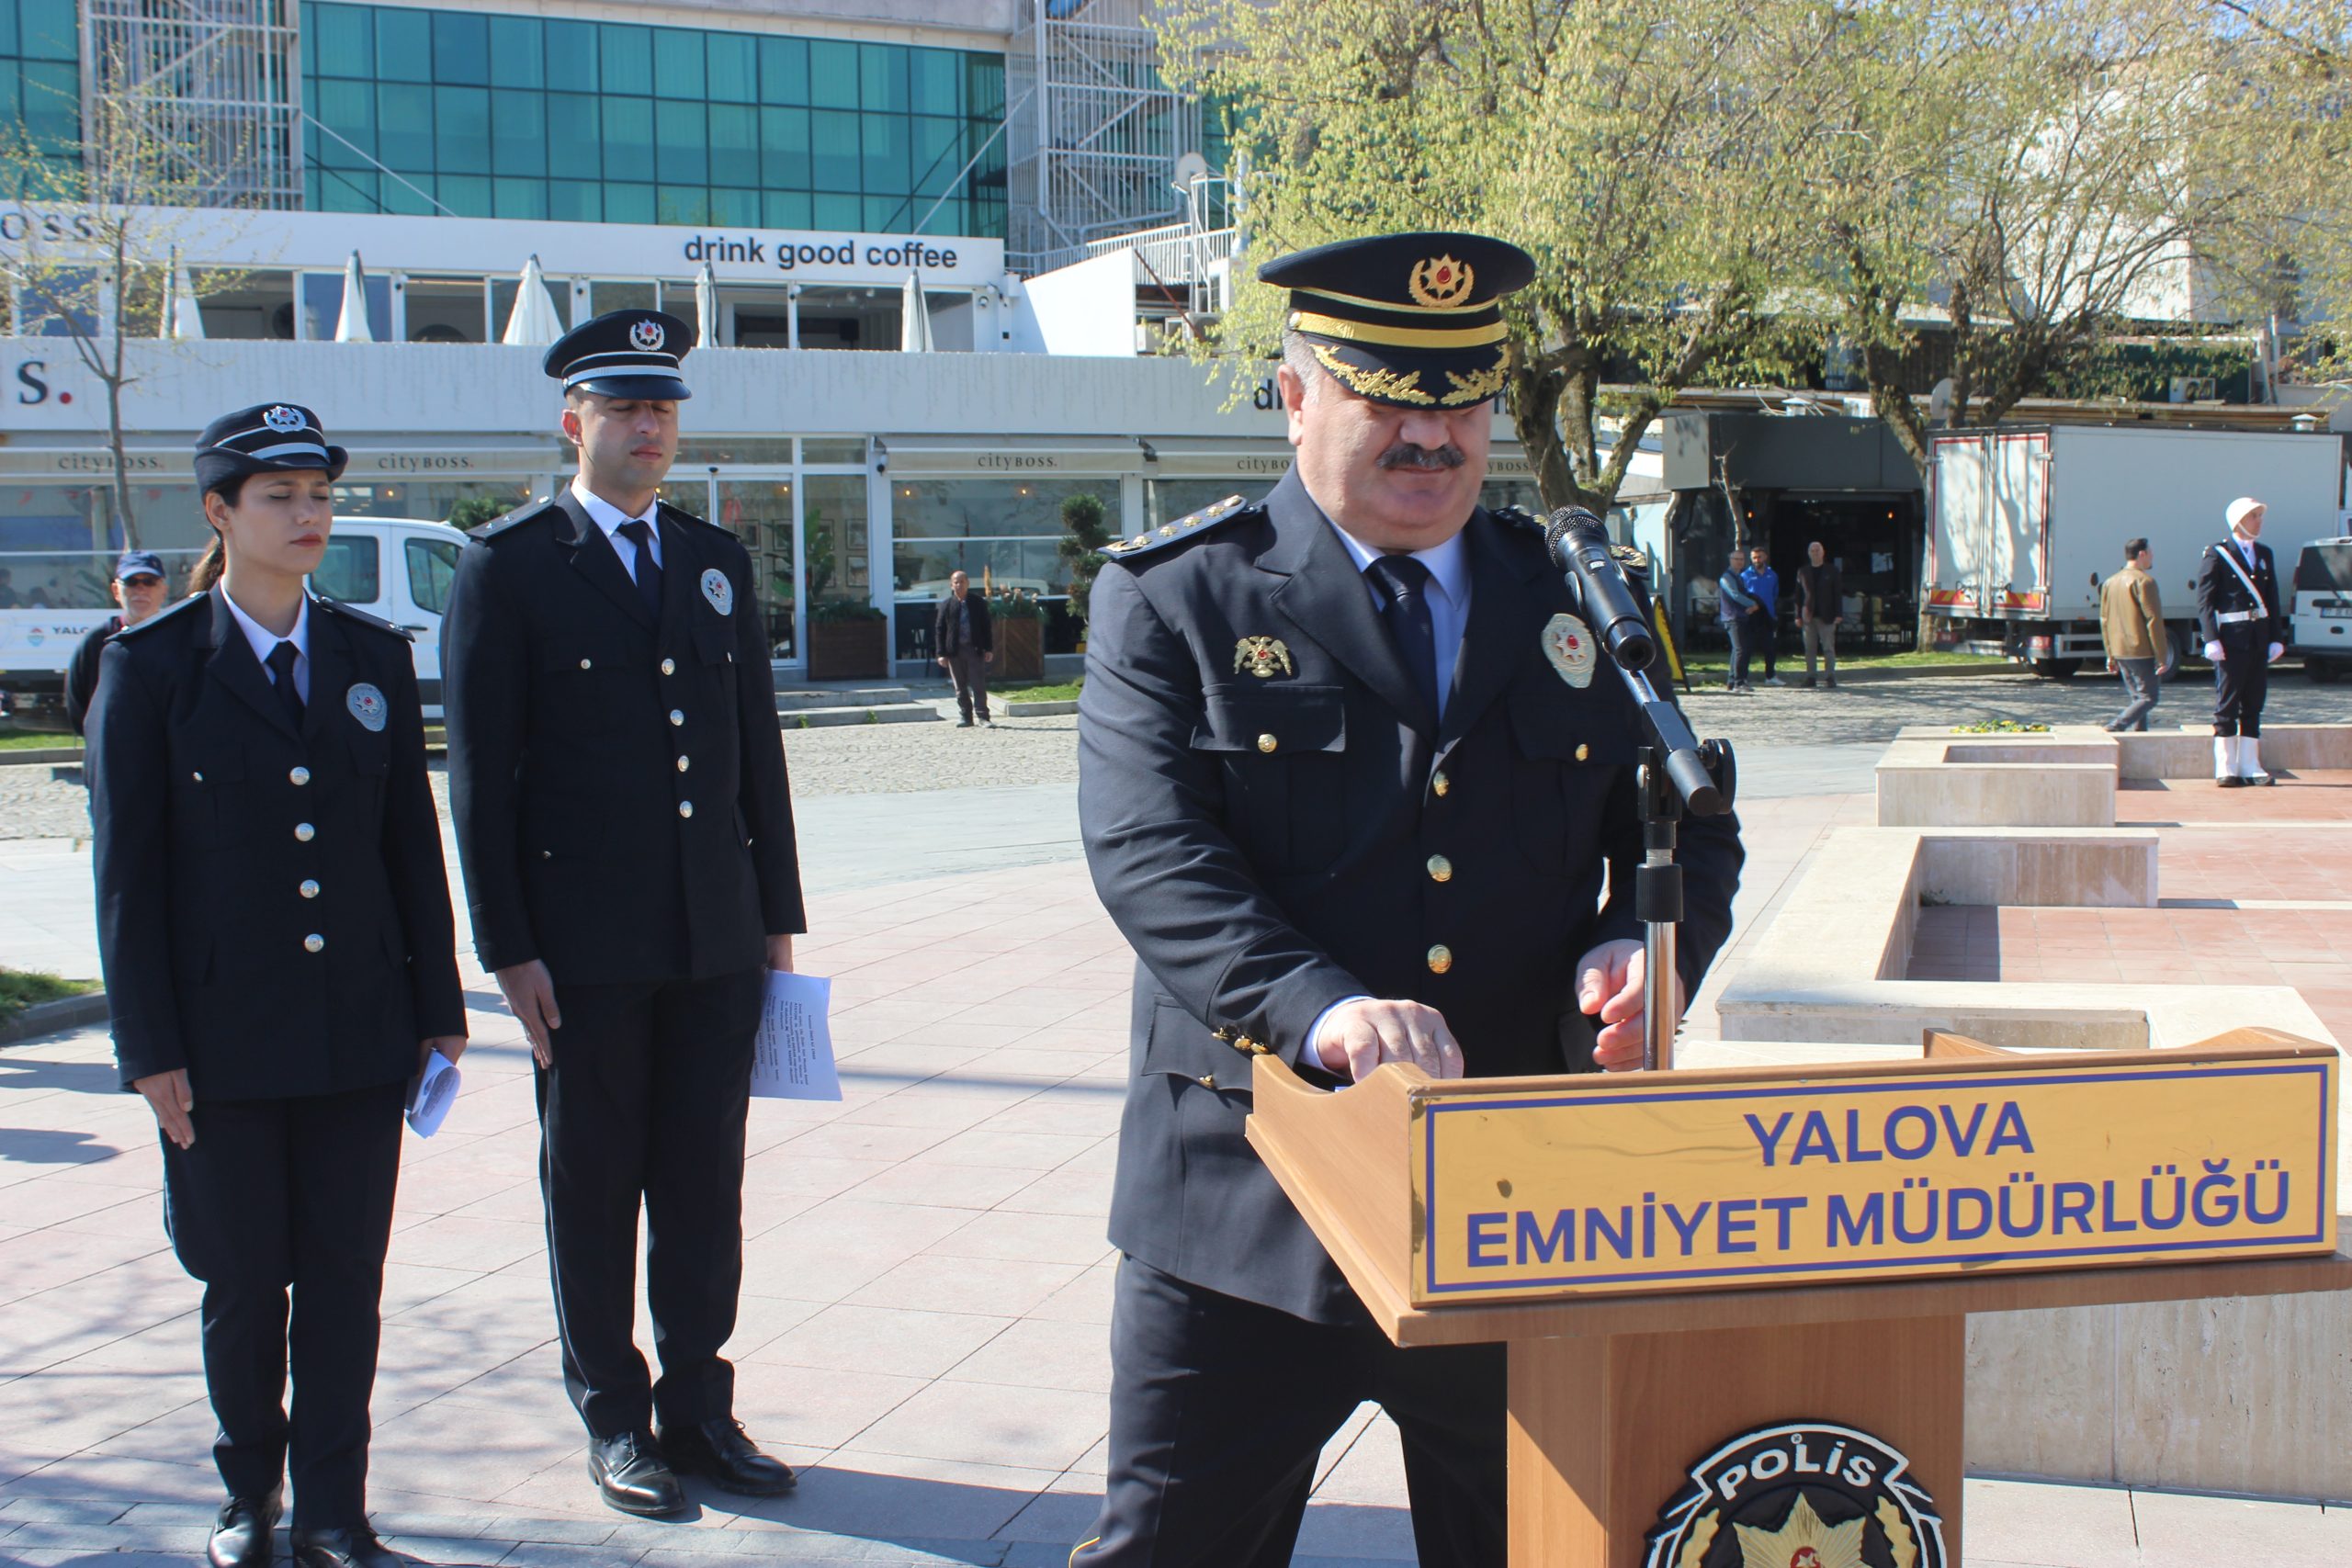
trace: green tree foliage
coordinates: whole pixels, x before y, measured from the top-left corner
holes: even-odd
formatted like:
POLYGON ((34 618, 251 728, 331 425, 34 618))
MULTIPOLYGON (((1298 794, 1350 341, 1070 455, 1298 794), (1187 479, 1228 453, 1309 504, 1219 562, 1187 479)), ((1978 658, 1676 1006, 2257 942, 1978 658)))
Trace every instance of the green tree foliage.
POLYGON ((1102 564, 1102 549, 1116 536, 1107 523, 1102 499, 1087 492, 1070 495, 1061 502, 1060 514, 1065 533, 1057 547, 1059 557, 1068 570, 1069 612, 1083 624, 1089 619, 1089 598, 1092 583, 1102 564))

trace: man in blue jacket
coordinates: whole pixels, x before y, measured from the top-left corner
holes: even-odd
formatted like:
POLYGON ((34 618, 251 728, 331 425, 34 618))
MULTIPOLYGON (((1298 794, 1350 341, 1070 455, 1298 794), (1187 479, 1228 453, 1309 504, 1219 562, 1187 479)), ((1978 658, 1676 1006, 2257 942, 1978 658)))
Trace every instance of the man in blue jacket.
POLYGON ((1777 626, 1778 579, 1766 547, 1759 542, 1749 548, 1749 565, 1742 574, 1743 584, 1755 604, 1751 620, 1750 651, 1760 657, 1766 683, 1779 684, 1775 671, 1777 626))

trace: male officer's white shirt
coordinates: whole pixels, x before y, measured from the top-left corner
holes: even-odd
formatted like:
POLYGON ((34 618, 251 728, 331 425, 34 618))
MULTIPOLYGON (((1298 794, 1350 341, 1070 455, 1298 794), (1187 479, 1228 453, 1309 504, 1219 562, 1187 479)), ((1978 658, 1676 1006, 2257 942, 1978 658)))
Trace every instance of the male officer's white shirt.
POLYGON ((308 654, 308 594, 302 596, 293 629, 283 639, 250 617, 224 588, 222 593, 237 624, 264 669, 265 675, 275 685, 277 673, 268 661, 279 640, 291 641, 298 651, 292 672, 297 693, 307 705, 310 693, 310 660, 308 654))
POLYGON ((634 517, 591 491, 577 476, 571 485, 571 493, 606 536, 632 581, 636 579, 637 547, 633 541, 616 531, 631 521, 643 521, 649 525, 652 558, 657 570, 662 565, 661 540, 658 520, 659 499, 650 504, 642 514, 634 517))
MULTIPOLYGON (((1427 595, 1436 654, 1436 678, 1441 720, 1447 702, 1469 611, 1470 581, 1464 529, 1440 545, 1410 554, 1429 570, 1432 592, 1427 595)), ((1385 615, 1392 600, 1385 589, 1369 575, 1372 564, 1384 553, 1364 544, 1334 522, 1331 526, 1350 553, 1377 608, 1385 615)))

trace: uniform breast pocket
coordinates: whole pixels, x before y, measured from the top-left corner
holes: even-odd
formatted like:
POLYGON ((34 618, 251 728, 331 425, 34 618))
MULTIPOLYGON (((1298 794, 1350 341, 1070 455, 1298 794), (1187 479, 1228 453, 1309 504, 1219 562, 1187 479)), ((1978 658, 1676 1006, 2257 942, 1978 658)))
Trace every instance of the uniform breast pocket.
POLYGON ((228 837, 240 837, 241 805, 246 791, 246 767, 242 754, 214 750, 185 756, 177 760, 170 793, 175 836, 179 843, 200 845, 228 837))
POLYGON ((699 619, 694 629, 694 646, 698 663, 720 682, 723 690, 732 693, 734 675, 734 639, 729 626, 722 622, 714 624, 707 619, 699 619))
POLYGON ((1532 863, 1549 872, 1566 873, 1569 842, 1589 842, 1610 789, 1634 760, 1633 718, 1623 707, 1555 680, 1521 682, 1510 695, 1512 742, 1511 795, 1516 841, 1532 863))
POLYGON ((1269 874, 1295 874, 1328 870, 1346 845, 1341 799, 1346 740, 1343 691, 1339 687, 1289 686, 1260 690, 1209 687, 1203 722, 1192 738, 1193 749, 1217 756, 1225 782, 1229 829, 1255 865, 1269 874))
POLYGON ((627 671, 626 652, 617 646, 601 642, 558 639, 541 655, 538 696, 560 722, 572 726, 601 727, 614 715, 627 671))

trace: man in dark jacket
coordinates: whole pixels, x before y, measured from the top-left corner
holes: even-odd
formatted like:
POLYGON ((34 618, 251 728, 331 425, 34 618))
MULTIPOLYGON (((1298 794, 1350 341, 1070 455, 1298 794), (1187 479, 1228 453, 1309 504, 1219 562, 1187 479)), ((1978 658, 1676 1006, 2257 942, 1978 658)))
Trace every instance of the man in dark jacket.
MULTIPOLYGON (((1633 771, 1640 721, 1527 515, 1489 513, 1476 503, 1505 354, 1498 299, 1532 276, 1526 254, 1495 239, 1446 232, 1345 242, 1270 263, 1259 276, 1294 290, 1280 387, 1299 462, 1261 503, 1229 502, 1115 546, 1092 592, 1088 674, 1080 708, 1080 821, 1096 889, 1136 954, 1128 1088, 1109 1234, 1119 1250, 1105 1504, 1078 1567, 1264 1568, 1288 1562, 1324 1441, 1364 1399, 1378 1399, 1399 1424, 1421 1562, 1485 1568, 1504 1562, 1504 1360, 1498 1346, 1400 1350, 1388 1342, 1245 1137, 1255 1063, 1270 1057, 1335 1084, 1405 1061, 1444 1077, 1639 1066, 1643 946, 1631 907, 1632 868, 1643 855, 1633 771)), ((1682 828, 1689 892, 1679 978, 1689 995, 1726 935, 1740 851, 1733 820, 1712 817, 1682 828)))
POLYGON ((557 497, 478 528, 456 576, 444 632, 452 801, 478 955, 526 1031, 536 1064, 550 1261, 566 1384, 591 1438, 588 1470, 606 1505, 629 1514, 673 1514, 686 1505, 673 1471, 701 1472, 731 1492, 773 1495, 795 1484, 790 1467, 760 1452, 732 1418, 733 1368, 719 1353, 734 1328, 741 1266, 741 1198, 750 1077, 767 971, 792 967, 792 935, 805 930, 791 808, 769 656, 748 554, 733 535, 656 499, 677 448, 680 361, 694 341, 688 325, 662 312, 626 310, 586 321, 549 348, 544 367, 566 386, 562 432, 579 449, 579 474, 557 497), (648 1293, 662 1377, 653 1384, 632 1337, 639 1202, 650 1232, 648 1293))
POLYGON ((150 550, 129 550, 119 557, 109 588, 121 612, 85 635, 68 665, 63 702, 67 717, 77 734, 84 732, 96 688, 103 649, 116 635, 154 615, 164 607, 167 597, 166 578, 161 558, 150 550))
POLYGON ((1717 579, 1718 618, 1730 642, 1730 668, 1725 689, 1736 693, 1751 692, 1749 663, 1757 635, 1758 603, 1747 588, 1744 577, 1746 554, 1736 547, 1730 552, 1726 567, 1717 579))
POLYGON ((1817 540, 1807 545, 1807 563, 1797 570, 1801 633, 1806 665, 1803 687, 1815 688, 1816 656, 1823 661, 1826 687, 1836 690, 1836 630, 1842 621, 1842 580, 1838 565, 1827 558, 1825 546, 1817 540))
POLYGON ((951 597, 940 603, 935 618, 933 642, 939 665, 951 673, 960 713, 958 728, 973 726, 976 707, 979 725, 993 728, 988 704, 987 671, 993 660, 992 623, 985 600, 971 595, 968 574, 959 569, 950 576, 951 597))

